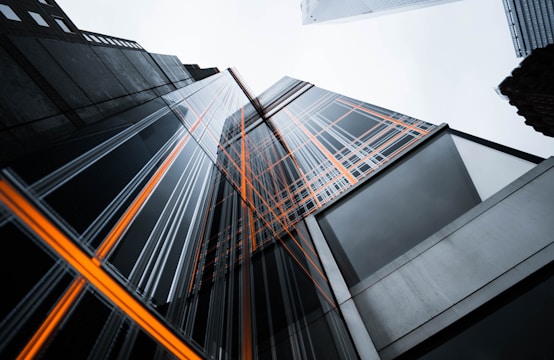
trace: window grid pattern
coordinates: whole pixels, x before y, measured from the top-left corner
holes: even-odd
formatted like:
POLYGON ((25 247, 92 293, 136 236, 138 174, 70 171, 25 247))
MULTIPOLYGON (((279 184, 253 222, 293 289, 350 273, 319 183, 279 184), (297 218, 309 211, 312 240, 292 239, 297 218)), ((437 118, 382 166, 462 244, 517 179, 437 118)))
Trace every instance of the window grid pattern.
POLYGON ((531 0, 504 0, 503 2, 517 57, 521 57, 529 55, 532 50, 554 43, 554 5, 551 1, 531 0))
MULTIPOLYGON (((334 358, 352 359, 356 356, 307 232, 302 225, 295 198, 276 204, 272 192, 288 197, 289 186, 301 176, 293 159, 287 159, 287 149, 260 118, 229 74, 223 72, 105 121, 93 135, 87 134, 2 170, 0 232, 4 238, 15 227, 30 235, 40 254, 50 254, 50 273, 72 273, 53 291, 31 303, 19 297, 14 300, 18 305, 1 321, 15 332, 22 326, 29 327, 24 337, 4 341, 0 353, 31 357, 38 353, 57 355, 71 334, 60 325, 79 323, 87 313, 101 314, 83 337, 93 342, 66 349, 77 357, 92 355, 101 357, 133 354, 148 343, 151 358, 213 356, 232 359, 251 352, 256 359, 288 353, 292 359, 301 355, 316 357, 324 350, 312 347, 324 335, 334 358), (260 145, 272 138, 273 145, 265 149, 260 145), (275 164, 270 172, 264 170, 269 164, 275 164), (28 165, 42 163, 39 169, 28 165)), ((31 279, 23 298, 30 298, 40 279, 31 279)), ((58 278, 47 277, 48 284, 58 278)))

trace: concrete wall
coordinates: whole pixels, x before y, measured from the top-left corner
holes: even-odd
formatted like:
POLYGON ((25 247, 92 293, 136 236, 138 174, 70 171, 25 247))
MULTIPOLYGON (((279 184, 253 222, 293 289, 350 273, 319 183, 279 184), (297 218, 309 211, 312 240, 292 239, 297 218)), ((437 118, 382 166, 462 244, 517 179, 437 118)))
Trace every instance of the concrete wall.
POLYGON ((367 359, 391 359, 409 350, 471 312, 554 260, 554 174, 554 156, 541 163, 494 195, 478 205, 358 284, 348 289, 319 227, 314 217, 308 217, 306 221, 340 307, 362 358, 367 359), (371 340, 367 340, 365 333, 360 327, 363 322, 371 340), (356 306, 352 308, 352 300, 356 306))
POLYGON ((554 158, 550 158, 486 201, 480 204, 372 276, 372 284, 364 289, 352 289, 353 297, 370 335, 381 357, 387 359, 400 354, 451 324, 554 259, 554 223, 551 218, 554 213, 554 158))

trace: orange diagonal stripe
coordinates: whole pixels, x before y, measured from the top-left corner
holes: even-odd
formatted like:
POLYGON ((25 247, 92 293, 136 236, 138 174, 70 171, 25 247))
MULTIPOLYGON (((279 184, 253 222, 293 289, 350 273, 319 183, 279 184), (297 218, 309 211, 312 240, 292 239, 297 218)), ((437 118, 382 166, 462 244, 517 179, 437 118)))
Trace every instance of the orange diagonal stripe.
POLYGON ((200 357, 158 319, 144 307, 141 303, 105 272, 101 269, 99 265, 59 230, 41 213, 9 184, 4 179, 0 179, 0 200, 25 224, 32 230, 55 252, 69 264, 100 292, 123 311, 145 331, 171 352, 175 356, 181 359, 200 359, 200 357))

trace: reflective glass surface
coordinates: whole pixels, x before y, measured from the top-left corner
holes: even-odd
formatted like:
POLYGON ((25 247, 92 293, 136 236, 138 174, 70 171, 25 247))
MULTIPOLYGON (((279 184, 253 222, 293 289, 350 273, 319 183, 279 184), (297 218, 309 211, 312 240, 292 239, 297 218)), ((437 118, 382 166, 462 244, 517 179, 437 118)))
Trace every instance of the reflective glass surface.
POLYGON ((445 133, 402 159, 382 174, 376 176, 321 214, 318 218, 321 227, 342 270, 348 284, 352 287, 430 236, 481 201, 459 155, 450 135, 445 133))
MULTIPOLYGON (((36 271, 13 282, 5 321, 15 334, 0 352, 12 355, 38 352, 54 358, 60 356, 113 358, 139 356, 158 357, 189 357, 195 354, 206 357, 239 358, 250 352, 256 358, 278 357, 311 358, 326 353, 345 360, 357 357, 302 218, 315 207, 296 160, 271 125, 263 119, 227 71, 195 83, 140 106, 84 128, 78 135, 19 161, 2 170, 3 237, 21 237, 21 249, 14 259, 35 258, 36 271), (51 285, 31 312, 27 314, 32 292, 42 283, 51 285), (33 315, 26 333, 16 320, 33 315), (40 342, 33 341, 45 327, 53 330, 40 342)), ((21 265, 20 260, 5 264, 5 274, 21 265)))

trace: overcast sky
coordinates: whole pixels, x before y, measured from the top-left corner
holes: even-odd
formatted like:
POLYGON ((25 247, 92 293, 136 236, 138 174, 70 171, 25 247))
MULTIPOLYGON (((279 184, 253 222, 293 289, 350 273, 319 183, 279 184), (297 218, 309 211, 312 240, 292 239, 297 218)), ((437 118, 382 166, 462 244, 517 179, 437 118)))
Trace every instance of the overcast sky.
POLYGON ((522 61, 516 57, 501 0, 467 0, 345 23, 327 23, 301 26, 300 0, 208 0, 201 1, 179 0, 56 0, 79 28, 137 41, 149 52, 177 55, 183 63, 196 63, 203 67, 236 68, 254 93, 258 94, 286 75, 310 82, 320 87, 387 108, 436 124, 448 123, 452 128, 543 157, 554 155, 554 138, 547 137, 524 125, 524 119, 516 114, 516 108, 497 95, 495 88, 522 61))

